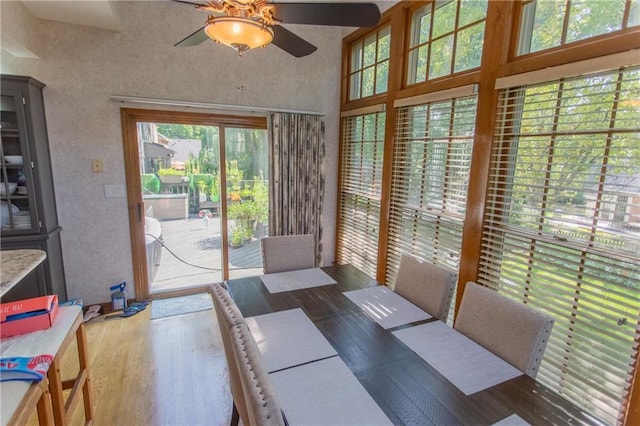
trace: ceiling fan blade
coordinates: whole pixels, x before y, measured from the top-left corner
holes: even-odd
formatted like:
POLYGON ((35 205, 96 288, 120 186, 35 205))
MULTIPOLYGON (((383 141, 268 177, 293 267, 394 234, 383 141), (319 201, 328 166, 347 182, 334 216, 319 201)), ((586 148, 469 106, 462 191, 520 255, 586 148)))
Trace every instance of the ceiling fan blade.
POLYGON ((206 4, 195 2, 183 0, 171 0, 171 1, 179 3, 191 5, 196 6, 203 6, 206 4))
POLYGON ((203 27, 196 31, 174 45, 174 47, 189 47, 198 45, 209 39, 209 38, 205 32, 203 27))
POLYGON ((272 43, 286 52, 296 57, 301 57, 306 56, 316 51, 318 48, 290 31, 279 25, 272 26, 274 37, 272 43))
POLYGON ((373 3, 274 3, 274 18, 283 23, 342 26, 365 27, 375 26, 380 21, 380 12, 377 5, 373 3))

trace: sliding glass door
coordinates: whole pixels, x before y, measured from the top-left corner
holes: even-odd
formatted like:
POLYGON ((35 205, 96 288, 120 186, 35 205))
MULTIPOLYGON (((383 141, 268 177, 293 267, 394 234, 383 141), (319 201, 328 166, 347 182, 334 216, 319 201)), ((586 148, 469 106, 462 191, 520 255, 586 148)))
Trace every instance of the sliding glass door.
POLYGON ((230 278, 260 274, 263 270, 259 238, 268 233, 268 146, 265 119, 230 117, 201 114, 137 110, 124 110, 125 141, 128 197, 132 234, 133 262, 136 279, 136 294, 143 298, 160 293, 186 293, 203 286, 230 278))
POLYGON ((150 293, 187 288, 221 281, 223 277, 222 235, 219 192, 220 184, 220 128, 216 126, 205 126, 182 124, 141 122, 137 125, 139 150, 141 155, 140 170, 141 191, 145 209, 145 243, 150 293))
POLYGON ((262 274, 262 262, 260 242, 261 237, 268 235, 268 215, 269 211, 268 184, 268 153, 267 132, 263 129, 239 128, 225 128, 224 135, 225 142, 226 178, 224 182, 227 196, 226 211, 229 246, 228 266, 230 279, 262 274))

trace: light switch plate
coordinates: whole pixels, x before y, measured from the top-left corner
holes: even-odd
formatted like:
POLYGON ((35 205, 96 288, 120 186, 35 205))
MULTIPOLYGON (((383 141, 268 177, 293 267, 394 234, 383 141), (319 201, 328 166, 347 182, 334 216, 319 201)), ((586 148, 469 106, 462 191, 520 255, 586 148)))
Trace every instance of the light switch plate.
POLYGON ((103 161, 100 159, 93 159, 92 162, 92 171, 95 173, 102 173, 103 171, 103 161))
POLYGON ((105 198, 110 198, 125 197, 126 193, 124 185, 105 184, 104 187, 105 198))

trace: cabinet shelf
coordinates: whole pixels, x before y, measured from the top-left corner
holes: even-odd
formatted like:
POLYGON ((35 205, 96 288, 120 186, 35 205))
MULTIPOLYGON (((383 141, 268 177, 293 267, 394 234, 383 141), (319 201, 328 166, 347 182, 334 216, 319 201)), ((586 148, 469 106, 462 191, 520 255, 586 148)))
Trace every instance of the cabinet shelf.
POLYGON ((0 200, 4 201, 15 200, 28 200, 28 198, 29 198, 27 194, 13 194, 9 197, 5 196, 0 197, 0 200))

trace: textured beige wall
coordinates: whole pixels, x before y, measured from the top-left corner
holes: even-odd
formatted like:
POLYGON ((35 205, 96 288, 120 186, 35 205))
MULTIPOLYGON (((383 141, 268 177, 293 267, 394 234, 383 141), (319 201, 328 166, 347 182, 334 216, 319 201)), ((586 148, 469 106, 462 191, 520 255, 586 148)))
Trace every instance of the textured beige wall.
POLYGON ((125 185, 119 105, 109 99, 111 95, 121 95, 323 112, 326 120, 326 192, 323 216, 325 265, 334 260, 341 40, 345 31, 331 27, 287 26, 294 32, 318 46, 318 51, 305 58, 295 59, 274 46, 249 52, 239 58, 231 49, 209 42, 194 48, 173 48, 174 44, 203 24, 207 15, 174 2, 113 2, 114 11, 121 21, 123 30, 116 32, 26 17, 24 9, 19 3, 2 4, 2 32, 16 28, 39 41, 38 59, 16 57, 2 49, 1 73, 30 75, 46 83, 45 101, 59 218, 61 226, 65 268, 69 297, 82 297, 87 304, 108 301, 108 286, 127 280, 133 292, 128 218, 126 198, 105 198, 104 185, 125 185), (104 159, 104 173, 91 172, 91 159, 104 159), (7 18, 20 20, 8 25, 7 18))
POLYGON ((22 4, 15 1, 0 1, 0 14, 1 18, 0 27, 1 31, 0 42, 3 49, 18 57, 24 57, 37 58, 40 54, 40 41, 34 29, 37 24, 37 20, 32 16, 22 4))

